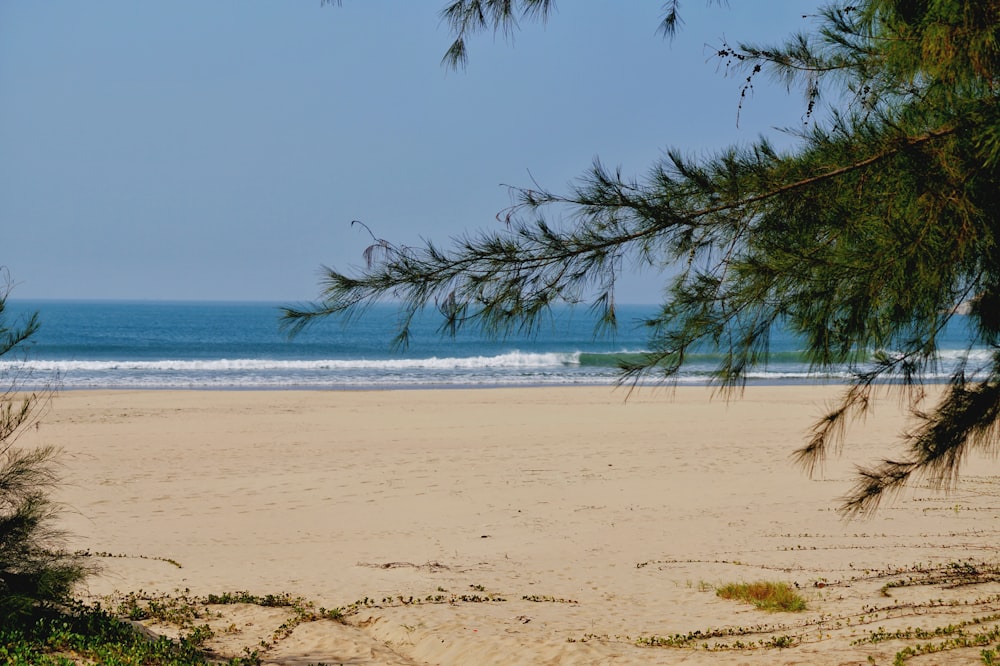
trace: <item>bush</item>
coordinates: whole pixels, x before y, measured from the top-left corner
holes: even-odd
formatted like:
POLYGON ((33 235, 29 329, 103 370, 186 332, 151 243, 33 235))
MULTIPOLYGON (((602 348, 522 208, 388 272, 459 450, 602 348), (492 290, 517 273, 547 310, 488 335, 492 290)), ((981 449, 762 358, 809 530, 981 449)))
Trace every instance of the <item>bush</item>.
POLYGON ((806 606, 805 600, 788 584, 781 582, 760 581, 752 583, 731 583, 718 588, 716 592, 719 597, 726 599, 735 599, 750 603, 761 610, 795 612, 805 610, 806 606))
MULTIPOLYGON (((91 571, 80 559, 61 550, 64 535, 53 526, 60 507, 50 499, 50 493, 59 481, 56 466, 57 449, 50 447, 26 449, 15 446, 19 436, 37 422, 42 409, 47 402, 49 393, 28 393, 20 391, 23 364, 6 362, 0 368, 0 379, 7 386, 0 397, 0 625, 8 625, 19 617, 24 618, 43 605, 67 602, 72 588, 91 571)), ((0 357, 7 357, 23 351, 25 345, 39 328, 36 314, 7 326, 6 301, 10 290, 8 281, 6 286, 0 286, 0 357)))

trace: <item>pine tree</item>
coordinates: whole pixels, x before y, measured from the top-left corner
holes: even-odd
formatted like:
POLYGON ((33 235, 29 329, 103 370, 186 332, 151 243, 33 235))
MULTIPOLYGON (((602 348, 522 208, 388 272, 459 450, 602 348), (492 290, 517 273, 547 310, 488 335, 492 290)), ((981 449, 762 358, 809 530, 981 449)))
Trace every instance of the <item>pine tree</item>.
MULTIPOLYGON (((0 397, 0 626, 12 626, 14 620, 32 613, 42 604, 68 602, 72 587, 91 572, 80 559, 59 549, 64 535, 53 525, 60 507, 49 496, 59 480, 55 465, 58 452, 54 447, 23 448, 16 445, 19 435, 36 423, 48 399, 44 393, 21 391, 20 364, 15 362, 0 374, 7 385, 0 397)), ((7 322, 6 305, 9 286, 0 286, 0 357, 10 358, 27 344, 40 326, 36 315, 11 323, 7 322)))
MULTIPOLYGON (((802 337, 815 372, 847 365, 854 375, 836 408, 815 424, 798 458, 811 470, 840 446, 845 426, 871 408, 877 387, 894 382, 907 387, 916 424, 906 435, 909 457, 864 469, 842 508, 847 513, 870 512, 887 496, 918 476, 948 489, 970 449, 995 450, 1000 432, 1000 186, 997 169, 1000 152, 1000 0, 868 0, 828 5, 812 32, 795 35, 779 46, 724 45, 717 56, 752 78, 769 74, 804 90, 811 122, 792 151, 780 153, 765 139, 694 161, 672 151, 639 180, 595 163, 566 194, 531 188, 516 190, 516 204, 505 213, 506 229, 463 238, 452 247, 401 247, 377 238, 366 253, 367 268, 358 275, 328 270, 320 300, 310 307, 286 309, 285 322, 293 332, 319 317, 353 312, 383 297, 399 298, 404 314, 398 340, 406 342, 410 318, 430 304, 445 315, 448 330, 474 325, 496 334, 536 326, 555 303, 591 300, 606 326, 616 325, 614 284, 625 259, 672 270, 662 308, 648 322, 651 350, 641 362, 623 367, 623 380, 675 376, 689 352, 707 346, 725 353, 714 377, 723 388, 741 389, 749 370, 766 362, 770 335, 777 325, 802 337), (948 322, 961 310, 972 321, 967 342, 994 350, 989 362, 976 366, 967 351, 937 403, 924 410, 923 378, 938 365, 938 339, 948 322), (573 221, 568 227, 550 223, 552 210, 573 221)), ((507 1, 455 0, 443 12, 457 39, 444 58, 448 65, 466 64, 465 37, 481 30, 510 31, 520 19, 546 19, 553 8, 544 0, 507 1)), ((665 4, 664 32, 677 27, 677 2, 665 4)))

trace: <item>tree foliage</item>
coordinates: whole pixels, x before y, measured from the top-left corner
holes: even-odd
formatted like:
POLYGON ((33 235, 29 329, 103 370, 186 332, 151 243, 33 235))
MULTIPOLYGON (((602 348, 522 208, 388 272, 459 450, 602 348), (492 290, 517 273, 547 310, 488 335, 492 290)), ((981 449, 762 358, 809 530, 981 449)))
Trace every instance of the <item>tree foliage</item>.
MULTIPOLYGON (((45 394, 20 391, 21 380, 15 363, 2 377, 8 385, 0 396, 0 626, 17 616, 29 613, 42 603, 67 601, 72 587, 90 571, 77 558, 58 549, 63 535, 52 525, 60 507, 49 496, 59 480, 55 465, 57 450, 51 447, 21 448, 15 444, 22 433, 36 423, 47 401, 45 394)), ((0 288, 0 358, 17 354, 36 332, 39 325, 37 314, 13 323, 8 322, 6 306, 9 284, 0 288)))
MULTIPOLYGON (((723 388, 741 388, 749 370, 766 363, 770 336, 778 325, 802 337, 814 371, 849 366, 853 377, 836 406, 816 424, 798 457, 811 470, 840 445, 845 426, 871 408, 877 386, 896 382, 908 387, 916 426, 905 434, 909 456, 860 470, 858 484, 842 505, 847 513, 871 512, 883 497, 919 477, 949 488, 970 449, 995 450, 1000 432, 1000 241, 998 158, 1000 154, 1000 0, 865 0, 830 4, 816 18, 815 28, 775 46, 723 44, 717 56, 748 78, 769 74, 804 91, 810 122, 791 151, 779 153, 765 138, 694 161, 672 150, 642 178, 630 178, 597 162, 564 194, 535 187, 515 189, 515 204, 503 214, 506 227, 457 239, 451 247, 402 247, 377 238, 366 254, 367 266, 359 275, 327 269, 319 302, 284 312, 292 332, 321 316, 350 314, 381 298, 399 299, 404 313, 398 339, 405 343, 410 319, 428 304, 438 307, 451 330, 473 325, 498 334, 536 326, 554 303, 590 301, 606 325, 615 326, 615 283, 625 261, 671 269, 662 305, 648 323, 651 350, 642 361, 623 367, 623 380, 675 376, 689 352, 708 346, 725 354, 714 376, 723 388), (971 321, 967 350, 937 403, 924 410, 923 378, 939 364, 938 341, 944 327, 961 310, 971 321), (977 367, 967 351, 982 345, 994 351, 989 361, 977 367)), ((465 63, 464 38, 473 31, 514 29, 517 19, 547 18, 550 2, 466 0, 449 3, 444 13, 457 39, 445 61, 455 66, 465 63)), ((666 27, 677 26, 677 3, 666 3, 666 27)))

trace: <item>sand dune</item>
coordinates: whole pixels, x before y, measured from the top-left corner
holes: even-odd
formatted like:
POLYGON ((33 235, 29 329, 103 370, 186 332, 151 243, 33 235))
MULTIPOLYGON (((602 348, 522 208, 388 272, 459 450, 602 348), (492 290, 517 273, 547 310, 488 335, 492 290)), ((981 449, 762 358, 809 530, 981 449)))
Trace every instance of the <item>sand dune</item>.
MULTIPOLYGON (((257 595, 288 592, 326 608, 347 608, 344 621, 304 621, 276 640, 273 633, 293 611, 245 604, 214 606, 212 646, 223 656, 259 648, 265 663, 426 664, 838 664, 889 663, 906 645, 946 643, 955 633, 917 639, 915 632, 989 618, 963 630, 967 636, 1000 625, 1000 576, 995 548, 1000 527, 1000 463, 977 458, 968 461, 959 488, 949 496, 916 487, 869 520, 845 522, 834 508, 851 484, 852 465, 891 454, 904 421, 894 399, 883 401, 873 417, 850 433, 843 459, 831 461, 822 477, 810 479, 788 458, 837 387, 749 388, 741 400, 726 403, 703 388, 625 393, 599 388, 347 392, 83 391, 59 394, 40 427, 22 441, 64 446, 68 485, 59 497, 74 509, 63 521, 74 536, 73 547, 122 557, 99 557, 103 571, 83 593, 98 597, 138 590, 206 596, 243 589, 257 595), (761 579, 797 584, 809 605, 802 614, 768 613, 715 596, 715 585, 761 579), (871 632, 907 629, 907 639, 871 640, 871 632)), ((981 645, 916 657, 911 663, 981 663, 981 645)))

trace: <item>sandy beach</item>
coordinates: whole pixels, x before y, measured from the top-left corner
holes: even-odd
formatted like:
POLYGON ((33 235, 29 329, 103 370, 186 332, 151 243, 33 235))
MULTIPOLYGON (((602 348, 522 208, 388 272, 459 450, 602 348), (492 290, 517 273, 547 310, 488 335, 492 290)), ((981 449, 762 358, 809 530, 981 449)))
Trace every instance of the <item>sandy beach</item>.
MULTIPOLYGON (((1000 579, 996 547, 1000 524, 1000 465, 993 459, 969 458, 956 491, 946 496, 918 486, 885 506, 873 518, 846 522, 834 509, 852 483, 853 466, 894 454, 904 421, 897 399, 885 398, 867 421, 850 430, 842 458, 829 461, 821 476, 810 478, 789 457, 839 387, 748 388, 741 399, 728 402, 704 388, 626 392, 607 388, 561 388, 397 391, 69 391, 56 396, 38 428, 22 437, 22 445, 53 444, 63 448, 66 484, 58 498, 72 509, 63 519, 74 549, 89 549, 102 570, 80 594, 97 599, 134 591, 199 595, 244 591, 257 595, 291 593, 326 608, 346 608, 343 620, 304 621, 276 640, 273 635, 290 611, 241 603, 213 606, 211 647, 223 657, 257 648, 267 664, 888 664, 907 645, 946 643, 955 633, 932 634, 937 627, 962 626, 968 635, 1000 625, 1000 579), (809 603, 802 613, 769 613, 715 595, 717 585, 763 579, 793 583, 809 603), (897 639, 872 633, 908 630, 897 639)), ((981 663, 981 645, 915 656, 909 663, 981 663)))

